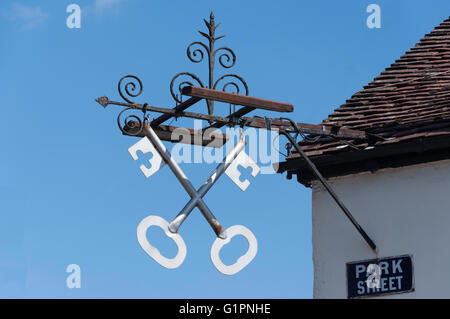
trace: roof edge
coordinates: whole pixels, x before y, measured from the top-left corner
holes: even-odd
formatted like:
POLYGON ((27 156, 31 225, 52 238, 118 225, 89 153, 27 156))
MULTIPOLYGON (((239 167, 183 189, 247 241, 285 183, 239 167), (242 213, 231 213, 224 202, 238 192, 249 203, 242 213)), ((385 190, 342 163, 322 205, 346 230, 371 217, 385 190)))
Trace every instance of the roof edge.
MULTIPOLYGON (((440 135, 442 136, 425 137, 393 144, 394 145, 385 145, 366 150, 352 151, 346 152, 339 154, 317 156, 310 157, 311 161, 316 165, 318 169, 325 178, 336 177, 355 174, 369 171, 375 173, 378 169, 401 167, 447 159, 450 159, 450 135, 440 135)), ((317 179, 302 158, 295 158, 288 161, 277 163, 278 166, 277 173, 287 172, 287 178, 291 179, 293 175, 297 175, 297 181, 307 187, 311 187, 311 182, 317 179)))

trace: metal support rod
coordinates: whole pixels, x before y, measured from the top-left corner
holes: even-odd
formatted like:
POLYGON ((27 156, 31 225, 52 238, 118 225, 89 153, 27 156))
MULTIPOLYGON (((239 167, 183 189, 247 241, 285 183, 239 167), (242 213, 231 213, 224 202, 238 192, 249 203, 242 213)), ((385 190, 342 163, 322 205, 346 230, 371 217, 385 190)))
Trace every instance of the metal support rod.
MULTIPOLYGON (((214 116, 192 112, 176 110, 176 108, 167 108, 152 106, 147 104, 129 103, 119 102, 110 100, 106 97, 102 97, 95 100, 104 107, 110 105, 114 105, 126 107, 138 110, 146 110, 152 112, 163 113, 171 116, 184 117, 216 122, 209 127, 212 128, 219 128, 225 125, 236 125, 236 116, 241 124, 248 127, 267 129, 264 118, 254 117, 243 117, 241 116, 251 111, 245 107, 244 107, 232 114, 232 117, 214 116)), ((367 137, 365 132, 351 129, 335 128, 329 125, 317 125, 302 123, 294 123, 306 134, 329 136, 348 139, 364 139, 367 137)), ((296 131, 292 124, 281 120, 282 119, 270 119, 272 123, 272 127, 271 130, 284 130, 288 132, 295 133, 296 131)))
POLYGON ((318 170, 315 165, 304 152, 292 136, 287 132, 283 130, 280 130, 280 134, 286 136, 289 141, 305 161, 314 174, 319 180, 341 209, 354 226, 364 239, 373 251, 377 254, 376 249, 376 245, 354 218, 344 204, 339 198, 325 179, 318 170))
MULTIPOLYGON (((201 100, 201 98, 191 97, 191 98, 173 108, 174 111, 177 112, 183 111, 196 103, 201 100)), ((174 116, 173 114, 169 114, 165 113, 167 114, 163 114, 157 118, 153 119, 151 122, 151 126, 153 127, 157 126, 161 124, 169 119, 174 116)))
POLYGON ((176 110, 173 108, 165 108, 148 105, 144 105, 136 103, 128 103, 113 101, 108 100, 105 104, 108 105, 114 105, 128 107, 139 110, 143 110, 146 109, 147 111, 154 112, 162 113, 170 115, 174 117, 185 117, 204 120, 217 122, 230 123, 230 119, 226 117, 220 116, 211 116, 203 114, 193 112, 181 111, 176 110))
MULTIPOLYGON (((197 194, 196 190, 187 177, 170 154, 166 149, 164 145, 150 126, 144 125, 143 131, 150 140, 157 150, 163 159, 168 165, 182 185, 191 198, 195 198, 197 194)), ((226 232, 206 205, 202 199, 198 199, 196 205, 202 213, 218 237, 225 239, 226 237, 226 232)))
POLYGON ((234 147, 225 157, 210 176, 197 191, 195 196, 191 198, 191 199, 174 219, 169 225, 169 230, 174 233, 176 233, 181 225, 195 207, 198 201, 205 196, 205 195, 220 177, 227 169, 233 161, 242 150, 245 146, 246 142, 245 139, 241 139, 234 147))

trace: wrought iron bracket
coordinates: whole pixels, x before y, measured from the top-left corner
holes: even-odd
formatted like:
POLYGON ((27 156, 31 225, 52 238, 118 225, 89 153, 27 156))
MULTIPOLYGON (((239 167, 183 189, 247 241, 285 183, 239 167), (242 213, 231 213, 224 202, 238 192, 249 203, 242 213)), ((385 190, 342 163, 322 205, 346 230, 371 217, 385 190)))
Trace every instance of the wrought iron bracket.
POLYGON ((205 137, 203 133, 209 128, 217 129, 226 125, 231 126, 252 127, 273 130, 278 130, 280 134, 285 136, 305 161, 311 170, 332 197, 372 250, 376 253, 376 245, 355 219, 296 141, 291 134, 310 134, 318 138, 322 136, 329 136, 342 139, 369 139, 365 132, 337 127, 323 124, 317 125, 298 123, 286 118, 274 119, 255 117, 243 117, 256 109, 269 110, 279 112, 293 112, 293 104, 266 100, 248 96, 248 85, 242 77, 231 73, 215 78, 214 69, 217 55, 219 64, 225 69, 233 68, 237 59, 235 53, 228 47, 215 48, 215 42, 225 36, 216 36, 215 32, 220 24, 216 24, 214 14, 211 13, 209 21, 204 20, 208 33, 198 32, 208 40, 207 44, 200 41, 193 42, 187 46, 187 58, 194 63, 201 63, 206 56, 208 60, 208 86, 206 87, 197 75, 189 72, 182 72, 175 75, 170 82, 170 92, 177 105, 172 108, 166 108, 154 106, 147 104, 139 104, 132 101, 142 93, 143 89, 142 81, 136 75, 128 75, 120 79, 118 85, 119 94, 125 102, 112 101, 104 96, 95 100, 103 106, 114 105, 125 107, 118 115, 117 124, 124 135, 143 136, 150 126, 159 139, 174 142, 179 142, 171 133, 176 129, 184 129, 191 138, 192 144, 196 144, 196 140, 200 140, 202 145, 220 147, 226 142, 227 138, 225 134, 213 138, 219 142, 214 145, 205 144, 205 137), (193 130, 162 125, 165 121, 174 117, 183 117, 199 119, 208 121, 210 125, 197 132, 193 130), (214 115, 214 101, 243 106, 237 110, 225 117, 214 115), (185 110, 203 99, 207 102, 208 114, 203 114, 185 110), (146 112, 152 112, 163 113, 158 117, 150 120, 146 112), (127 111, 142 111, 142 117, 135 114, 124 116, 127 111), (227 88, 232 88, 235 92, 226 92, 227 88), (190 97, 186 100, 182 100, 183 95, 190 97), (242 89, 246 95, 239 94, 242 89), (175 87, 179 88, 176 93, 175 87), (221 91, 216 89, 222 87, 221 91))

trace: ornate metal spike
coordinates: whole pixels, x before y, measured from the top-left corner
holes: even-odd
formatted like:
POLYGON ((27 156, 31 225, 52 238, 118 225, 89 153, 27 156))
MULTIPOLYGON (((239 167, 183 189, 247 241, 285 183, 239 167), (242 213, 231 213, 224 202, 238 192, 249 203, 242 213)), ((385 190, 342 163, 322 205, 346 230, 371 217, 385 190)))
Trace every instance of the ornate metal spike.
MULTIPOLYGON (((196 63, 201 63, 206 55, 208 58, 208 88, 212 89, 216 89, 221 81, 224 79, 230 80, 221 87, 224 92, 228 88, 232 88, 236 91, 233 93, 240 93, 239 87, 243 87, 246 96, 248 93, 248 86, 242 77, 234 74, 226 74, 221 76, 216 80, 214 76, 216 55, 218 52, 218 63, 225 69, 231 68, 235 65, 236 59, 236 55, 229 47, 223 47, 215 48, 215 42, 225 36, 223 35, 216 37, 215 32, 221 23, 216 24, 214 14, 212 11, 208 22, 205 18, 204 21, 209 33, 199 31, 200 34, 208 40, 207 44, 200 41, 195 41, 188 45, 187 50, 187 56, 190 61, 196 63)), ((201 87, 205 87, 198 76, 188 72, 183 72, 174 76, 170 85, 170 91, 172 96, 177 103, 181 103, 181 91, 184 86, 189 85, 193 85, 192 80, 201 87), (175 83, 178 80, 181 82, 178 86, 179 95, 174 92, 175 83), (188 77, 188 80, 177 79, 180 77, 188 77)), ((208 111, 208 115, 212 116, 214 111, 214 101, 206 99, 208 111)))
MULTIPOLYGON (((236 54, 229 48, 224 46, 215 49, 215 42, 225 36, 216 36, 215 32, 221 23, 216 24, 213 12, 211 12, 209 21, 205 19, 204 21, 209 33, 199 32, 204 38, 209 39, 207 43, 197 41, 190 43, 187 47, 187 56, 190 61, 194 63, 201 63, 206 55, 208 58, 209 71, 208 84, 207 88, 224 91, 229 90, 233 93, 249 95, 247 84, 243 78, 235 74, 224 74, 215 79, 214 72, 216 56, 221 67, 228 69, 234 67, 236 60, 236 54)), ((133 75, 126 75, 119 80, 118 87, 118 91, 123 100, 128 103, 123 103, 113 102, 126 107, 119 115, 117 120, 118 125, 122 132, 139 134, 142 130, 143 125, 147 119, 146 115, 147 107, 145 106, 138 110, 135 98, 141 95, 143 88, 142 81, 137 77, 133 75), (126 115, 125 112, 129 113, 136 112, 140 113, 142 111, 144 116, 133 114, 126 115)), ((182 103, 182 91, 185 86, 198 86, 204 88, 206 87, 198 76, 189 72, 181 72, 174 76, 170 83, 170 93, 177 104, 182 103)), ((208 110, 208 116, 206 116, 209 122, 214 122, 219 118, 214 115, 214 101, 206 99, 208 110)), ((104 107, 112 103, 107 97, 101 97, 95 100, 104 107)), ((206 115, 199 114, 201 117, 206 115)))
POLYGON ((100 97, 94 100, 97 102, 105 108, 107 108, 105 107, 109 104, 109 100, 108 97, 104 96, 100 97))

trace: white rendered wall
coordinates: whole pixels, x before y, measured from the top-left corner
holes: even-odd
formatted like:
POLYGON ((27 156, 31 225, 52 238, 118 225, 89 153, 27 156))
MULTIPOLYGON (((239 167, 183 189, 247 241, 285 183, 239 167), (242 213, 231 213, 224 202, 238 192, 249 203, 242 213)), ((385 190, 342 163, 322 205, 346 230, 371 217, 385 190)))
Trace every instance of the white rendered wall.
MULTIPOLYGON (((386 296, 377 298, 450 298, 450 160, 392 169, 386 169, 373 173, 364 173, 331 179, 329 181, 338 195, 343 201, 355 218, 377 244, 379 257, 409 254, 413 256, 415 292, 386 296)), ((314 298, 347 298, 346 277, 346 262, 377 258, 330 196, 318 183, 314 181, 312 195, 312 233, 314 272, 314 298)))

